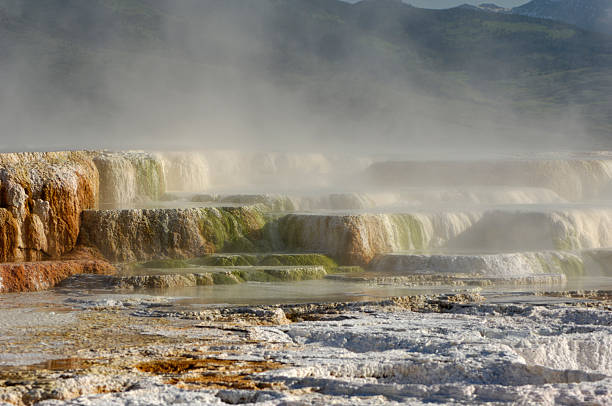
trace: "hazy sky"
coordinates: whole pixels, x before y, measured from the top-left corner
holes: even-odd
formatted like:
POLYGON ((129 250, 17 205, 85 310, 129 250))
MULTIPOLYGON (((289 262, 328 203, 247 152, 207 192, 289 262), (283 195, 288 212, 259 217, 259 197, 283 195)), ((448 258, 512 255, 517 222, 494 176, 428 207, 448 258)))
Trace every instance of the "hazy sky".
MULTIPOLYGON (((530 0, 479 0, 475 1, 471 0, 404 0, 405 3, 409 3, 416 7, 429 8, 448 8, 457 6, 463 4, 473 4, 475 5, 485 3, 493 3, 503 7, 515 7, 526 3, 530 0)), ((345 0, 354 3, 360 0, 345 0)))

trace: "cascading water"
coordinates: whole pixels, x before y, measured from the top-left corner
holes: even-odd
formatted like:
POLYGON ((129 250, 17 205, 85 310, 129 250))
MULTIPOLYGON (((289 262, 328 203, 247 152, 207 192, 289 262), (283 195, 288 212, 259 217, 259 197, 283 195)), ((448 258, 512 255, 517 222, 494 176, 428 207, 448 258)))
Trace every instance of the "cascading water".
POLYGON ((154 154, 143 152, 130 152, 116 153, 107 152, 96 155, 93 159, 100 176, 100 203, 116 207, 125 207, 144 200, 157 200, 164 194, 166 187, 165 175, 162 161, 154 154))
POLYGON ((162 164, 166 187, 170 191, 193 192, 199 192, 206 191, 210 186, 210 170, 208 162, 204 156, 196 152, 192 153, 178 153, 166 152, 157 154, 158 158, 162 164))
MULTIPOLYGON (((70 211, 60 219, 57 214, 69 206, 47 207, 54 198, 37 178, 21 179, 18 171, 7 172, 2 185, 5 204, 2 210, 6 230, 16 230, 4 236, 5 258, 37 259, 66 249, 58 247, 59 224, 72 224, 70 230, 81 228, 80 236, 72 232, 61 240, 93 246, 115 260, 186 258, 219 251, 272 251, 315 252, 329 255, 343 265, 357 265, 382 273, 391 259, 405 261, 400 254, 381 261, 385 254, 395 253, 438 261, 434 268, 439 273, 483 273, 488 276, 523 277, 528 274, 559 273, 571 278, 584 274, 608 275, 612 265, 606 251, 612 244, 612 207, 605 201, 605 191, 610 189, 610 165, 607 159, 530 160, 473 162, 471 170, 468 162, 374 164, 366 173, 395 175, 410 167, 433 182, 450 181, 439 177, 455 171, 469 177, 463 183, 446 188, 411 184, 411 178, 402 180, 408 186, 370 189, 366 183, 340 181, 347 172, 358 173, 368 161, 355 158, 344 161, 338 157, 318 154, 242 153, 237 151, 169 152, 91 152, 75 156, 75 163, 64 166, 69 172, 84 166, 98 173, 86 176, 89 183, 100 183, 89 200, 98 198, 101 208, 112 207, 111 211, 90 211, 79 217, 70 211), (303 189, 292 193, 217 194, 217 188, 223 177, 228 188, 239 190, 244 187, 262 191, 275 184, 283 189, 290 182, 303 189), (506 170, 515 175, 511 180, 508 174, 496 183, 483 170, 498 174, 506 170), (331 181, 342 183, 345 194, 329 188, 331 181), (522 171, 536 173, 535 180, 526 178, 522 171), (562 177, 567 175, 570 186, 561 184, 562 177), (584 196, 598 197, 598 201, 587 201, 584 196), (568 194, 570 190, 578 194, 572 198, 568 194), (180 202, 182 209, 171 208, 180 202), (552 186, 557 192, 541 186, 552 186)), ((57 166, 62 159, 49 155, 49 164, 57 166)), ((16 158, 12 166, 34 160, 16 158)), ((78 182, 69 188, 73 192, 82 187, 78 182)), ((398 266, 391 264, 386 271, 398 271, 398 266)))

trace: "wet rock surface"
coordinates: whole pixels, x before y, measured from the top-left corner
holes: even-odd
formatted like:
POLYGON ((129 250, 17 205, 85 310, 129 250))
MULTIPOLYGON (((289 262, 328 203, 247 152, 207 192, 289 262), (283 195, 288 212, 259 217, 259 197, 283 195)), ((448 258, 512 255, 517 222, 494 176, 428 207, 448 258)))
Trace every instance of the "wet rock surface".
POLYGON ((608 292, 588 292, 539 297, 545 303, 496 303, 476 294, 401 297, 367 302, 346 302, 291 305, 183 308, 169 298, 132 295, 86 296, 38 294, 14 302, 0 312, 0 365, 0 400, 12 404, 72 405, 206 404, 248 403, 272 405, 291 404, 421 404, 432 402, 441 404, 502 402, 552 404, 607 404, 612 393, 611 316, 608 292))
MULTIPOLYGON (((298 281, 320 279, 327 275, 327 271, 321 266, 263 267, 247 266, 249 267, 234 267, 216 268, 212 267, 177 270, 164 272, 157 270, 145 270, 135 275, 119 275, 98 279, 100 288, 127 289, 162 289, 217 285, 230 285, 248 282, 261 282, 298 281)), ((69 284, 73 281, 67 280, 65 284, 69 284)))

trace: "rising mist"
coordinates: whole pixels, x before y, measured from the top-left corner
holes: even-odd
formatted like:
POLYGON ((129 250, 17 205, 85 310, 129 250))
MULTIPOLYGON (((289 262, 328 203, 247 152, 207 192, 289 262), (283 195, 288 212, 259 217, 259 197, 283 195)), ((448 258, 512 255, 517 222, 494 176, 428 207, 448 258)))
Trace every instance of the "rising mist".
MULTIPOLYGON (((427 11, 388 0, 366 1, 353 5, 337 1, 144 1, 114 2, 103 0, 88 2, 63 1, 3 0, 0 4, 1 27, 6 37, 1 41, 0 106, 3 125, 0 147, 4 150, 84 148, 207 149, 219 148, 277 150, 397 152, 398 147, 406 151, 542 149, 587 148, 593 146, 592 127, 607 128, 605 124, 589 125, 583 101, 571 96, 545 103, 537 92, 547 92, 546 85, 529 94, 531 83, 540 83, 539 75, 556 84, 555 72, 604 64, 605 51, 612 49, 612 40, 548 22, 543 26, 566 54, 559 59, 572 61, 568 66, 549 68, 538 61, 549 57, 531 46, 534 38, 508 39, 503 30, 524 17, 484 15, 500 28, 479 34, 480 43, 469 43, 469 32, 456 34, 468 38, 455 43, 443 41, 455 24, 467 26, 480 17, 473 11, 427 11), (580 51, 572 48, 572 38, 594 40, 598 54, 589 60, 579 61, 580 51)), ((598 103, 610 104, 609 98, 598 103)))

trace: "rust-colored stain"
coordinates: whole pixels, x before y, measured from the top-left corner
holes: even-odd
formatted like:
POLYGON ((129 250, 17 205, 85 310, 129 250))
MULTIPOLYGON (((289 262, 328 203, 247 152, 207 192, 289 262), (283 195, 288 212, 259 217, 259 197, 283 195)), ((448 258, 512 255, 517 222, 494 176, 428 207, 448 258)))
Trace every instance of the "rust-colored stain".
POLYGON ((212 388, 259 390, 273 388, 273 384, 257 381, 251 374, 282 368, 283 364, 271 361, 251 361, 211 358, 204 359, 171 359, 146 362, 136 365, 137 369, 144 372, 168 376, 166 383, 178 386, 185 389, 212 388))
POLYGON ((3 282, 0 286, 0 293, 37 291, 47 289, 54 286, 68 277, 77 274, 83 273, 108 275, 116 272, 115 267, 109 263, 103 260, 91 259, 85 259, 81 260, 71 259, 69 260, 60 260, 33 262, 9 263, 0 264, 0 278, 3 282))

